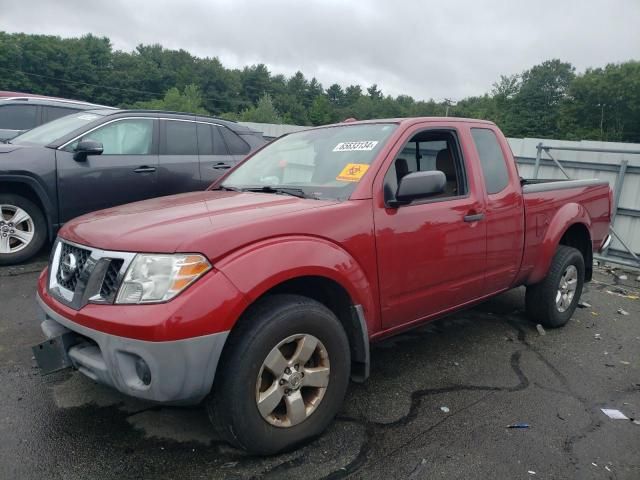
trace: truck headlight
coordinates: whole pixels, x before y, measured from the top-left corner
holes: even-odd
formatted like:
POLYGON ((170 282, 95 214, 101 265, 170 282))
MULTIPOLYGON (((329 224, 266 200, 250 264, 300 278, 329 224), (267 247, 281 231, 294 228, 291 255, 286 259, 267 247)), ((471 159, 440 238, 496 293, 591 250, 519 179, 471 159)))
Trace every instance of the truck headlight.
POLYGON ((162 302, 172 299, 196 280, 212 268, 206 258, 198 254, 137 254, 128 268, 116 299, 116 304, 132 304, 162 302))

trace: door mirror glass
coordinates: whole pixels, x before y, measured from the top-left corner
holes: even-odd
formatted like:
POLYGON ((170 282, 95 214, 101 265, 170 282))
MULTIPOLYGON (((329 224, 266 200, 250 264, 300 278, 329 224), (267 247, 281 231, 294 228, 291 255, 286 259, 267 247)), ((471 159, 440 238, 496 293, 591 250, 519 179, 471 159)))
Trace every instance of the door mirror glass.
POLYGON ((393 206, 398 206, 403 204, 407 204, 417 199, 424 198, 440 194, 445 191, 446 179, 445 174, 441 171, 434 170, 430 171, 421 171, 410 173, 402 177, 399 184, 394 201, 390 202, 393 206))
POLYGON ((87 155, 99 155, 103 153, 103 147, 102 143, 94 140, 86 139, 88 140, 83 140, 78 143, 74 151, 74 160, 79 161, 86 161, 87 155))

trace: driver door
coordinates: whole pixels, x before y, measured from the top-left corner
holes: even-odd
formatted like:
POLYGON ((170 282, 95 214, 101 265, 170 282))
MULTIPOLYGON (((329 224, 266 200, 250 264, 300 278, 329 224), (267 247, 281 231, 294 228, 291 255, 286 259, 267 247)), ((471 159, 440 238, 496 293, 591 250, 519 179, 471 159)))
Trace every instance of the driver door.
POLYGON ((116 120, 95 128, 63 149, 56 151, 58 170, 58 191, 61 222, 65 222, 84 213, 158 196, 157 170, 158 166, 157 143, 157 120, 149 118, 130 118, 116 120), (104 152, 100 155, 88 155, 85 161, 76 161, 73 157, 73 152, 78 141, 90 139, 102 143, 104 152))
POLYGON ((402 148, 395 152, 393 159, 381 183, 373 183, 378 196, 374 213, 376 244, 378 256, 382 326, 389 329, 425 320, 482 296, 486 262, 486 223, 483 219, 484 199, 482 190, 478 190, 476 177, 458 142, 459 134, 454 130, 414 130, 405 137, 402 148), (389 194, 394 195, 403 176, 414 171, 439 170, 446 174, 447 184, 443 193, 394 208, 388 206, 389 194))

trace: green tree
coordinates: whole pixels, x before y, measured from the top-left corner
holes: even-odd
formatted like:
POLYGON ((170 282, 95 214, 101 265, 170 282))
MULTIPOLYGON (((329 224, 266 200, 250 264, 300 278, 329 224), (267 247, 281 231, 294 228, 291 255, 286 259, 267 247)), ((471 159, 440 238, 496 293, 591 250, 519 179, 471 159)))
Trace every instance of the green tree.
POLYGON ((309 111, 309 119, 313 125, 322 125, 326 124, 331 123, 332 119, 331 112, 331 105, 327 97, 323 95, 320 95, 315 98, 313 102, 309 111))
POLYGON ((578 139, 585 138, 609 141, 640 141, 640 62, 632 61, 621 64, 610 64, 603 68, 588 69, 583 75, 576 78, 570 86, 567 99, 562 106, 560 124, 563 137, 578 139))
POLYGON ((507 133, 516 134, 520 136, 553 138, 558 136, 559 126, 560 107, 566 96, 570 85, 575 77, 574 68, 571 64, 554 59, 535 66, 523 73, 518 91, 513 97, 512 109, 508 113, 505 122, 508 126, 507 133))
MULTIPOLYGON (((430 100, 416 100, 408 95, 384 96, 375 83, 365 90, 359 85, 342 86, 333 83, 325 92, 316 77, 308 81, 300 70, 290 77, 271 74, 264 64, 237 69, 226 68, 217 58, 198 58, 186 51, 167 49, 158 44, 139 45, 131 52, 114 50, 108 38, 89 35, 75 38, 0 32, 0 89, 20 91, 85 100, 115 106, 139 106, 222 115, 226 118, 279 118, 282 122, 305 125, 339 121, 349 117, 361 119, 406 116, 436 116, 445 114, 446 103, 430 100)), ((640 62, 632 61, 591 68, 577 75, 571 64, 557 60, 549 60, 515 75, 502 75, 487 94, 460 99, 449 110, 450 115, 494 120, 508 136, 520 136, 607 140, 640 142, 640 62)))
POLYGON ((344 104, 348 106, 354 105, 363 94, 362 89, 359 85, 350 85, 345 89, 344 104))
POLYGON ((302 101, 307 93, 308 83, 301 71, 297 71, 287 82, 287 92, 294 97, 302 101))
POLYGON ((182 93, 175 87, 169 89, 162 99, 152 100, 141 102, 137 102, 134 106, 137 108, 172 111, 208 115, 208 113, 202 106, 202 97, 199 88, 192 84, 185 87, 182 93))
POLYGON ((315 77, 312 78, 307 87, 304 98, 304 104, 306 108, 311 108, 316 98, 323 95, 324 91, 322 86, 315 77))
POLYGON ((270 92, 270 72, 264 64, 260 64, 244 68, 242 72, 242 86, 244 95, 251 103, 256 104, 263 95, 270 92))
POLYGON ((374 84, 367 88, 367 92, 370 98, 374 100, 378 100, 382 98, 382 92, 378 89, 377 84, 374 84))
POLYGON ((343 104, 344 96, 344 92, 342 88, 339 84, 333 84, 327 89, 326 93, 329 100, 334 106, 340 106, 343 104))
POLYGON ((271 97, 269 94, 264 94, 259 100, 257 105, 255 107, 251 107, 243 111, 239 117, 239 119, 243 121, 265 123, 272 123, 279 124, 283 123, 282 118, 275 107, 271 97))

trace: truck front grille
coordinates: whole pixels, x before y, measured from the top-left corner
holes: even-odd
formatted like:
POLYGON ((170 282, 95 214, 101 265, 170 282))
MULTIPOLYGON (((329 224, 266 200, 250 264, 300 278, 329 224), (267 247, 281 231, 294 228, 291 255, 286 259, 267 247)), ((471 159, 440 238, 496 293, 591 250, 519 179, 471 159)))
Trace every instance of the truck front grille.
POLYGON ((59 285, 70 291, 75 291, 79 278, 91 253, 89 250, 80 248, 63 242, 59 263, 56 274, 56 278, 59 285))
POLYGON ((113 303, 121 280, 121 276, 135 256, 134 253, 100 250, 58 239, 55 244, 50 263, 48 287, 49 293, 62 303, 77 310, 81 308, 88 303, 113 303))
POLYGON ((124 259, 111 259, 103 280, 100 291, 100 296, 106 300, 112 300, 114 297, 119 287, 118 276, 124 262, 124 259))

